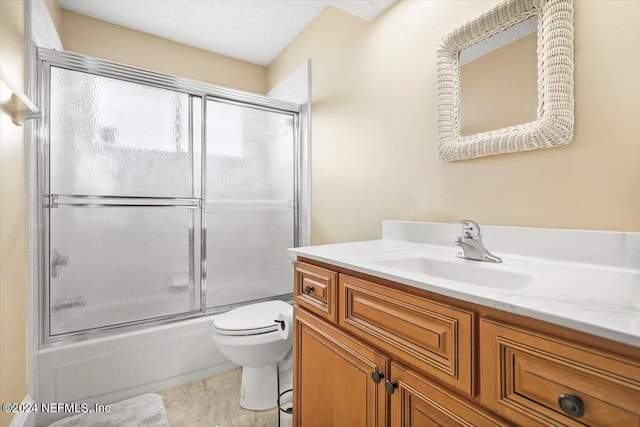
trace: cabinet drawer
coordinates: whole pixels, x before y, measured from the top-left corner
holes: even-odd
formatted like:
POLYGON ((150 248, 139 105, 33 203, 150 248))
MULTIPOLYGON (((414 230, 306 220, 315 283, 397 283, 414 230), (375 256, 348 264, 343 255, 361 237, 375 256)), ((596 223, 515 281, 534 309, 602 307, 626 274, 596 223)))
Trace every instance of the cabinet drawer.
POLYGON ((340 326, 354 335, 363 339, 412 366, 467 394, 474 395, 473 370, 473 333, 474 317, 473 313, 435 302, 413 295, 341 274, 339 280, 339 300, 338 321, 340 326))
POLYGON ((336 322, 337 274, 329 270, 301 262, 295 262, 295 300, 297 304, 325 319, 335 323, 336 322))
POLYGON ((477 426, 489 427, 494 426, 508 426, 503 421, 483 410, 474 404, 458 397, 455 393, 440 387, 413 371, 393 362, 391 366, 391 377, 396 388, 391 396, 390 414, 391 418, 391 427, 445 426, 450 427, 458 426, 462 427, 477 426))
POLYGON ((481 399, 483 404, 500 414, 523 425, 616 426, 640 426, 640 361, 628 360, 586 347, 558 341, 552 338, 492 321, 483 319, 480 326, 481 342, 481 399), (560 405, 561 400, 568 407, 566 412, 560 405))

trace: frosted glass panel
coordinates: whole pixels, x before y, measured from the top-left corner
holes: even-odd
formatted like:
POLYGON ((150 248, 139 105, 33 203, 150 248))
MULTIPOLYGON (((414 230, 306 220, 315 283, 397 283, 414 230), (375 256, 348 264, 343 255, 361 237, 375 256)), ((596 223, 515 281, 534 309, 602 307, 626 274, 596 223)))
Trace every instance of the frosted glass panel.
POLYGON ((195 209, 138 207, 96 208, 61 207, 50 209, 50 334, 55 335, 196 310, 200 309, 199 298, 199 233, 193 233, 193 224, 199 224, 199 211, 195 209))
POLYGON ((293 200, 294 156, 293 122, 291 116, 223 103, 207 101, 207 199, 278 200, 293 200))
POLYGON ((284 294, 293 292, 292 269, 286 249, 293 246, 293 213, 291 209, 264 208, 220 207, 215 208, 207 206, 207 306, 212 307, 225 305, 284 294))
POLYGON ((189 145, 189 96, 185 94, 75 71, 52 67, 51 71, 50 146, 51 180, 51 192, 59 194, 82 194, 122 196, 192 197, 192 151, 189 145))
POLYGON ((206 182, 207 238, 207 306, 214 307, 285 294, 292 292, 292 269, 285 249, 294 246, 294 146, 293 120, 291 116, 244 107, 207 101, 207 178, 206 182))

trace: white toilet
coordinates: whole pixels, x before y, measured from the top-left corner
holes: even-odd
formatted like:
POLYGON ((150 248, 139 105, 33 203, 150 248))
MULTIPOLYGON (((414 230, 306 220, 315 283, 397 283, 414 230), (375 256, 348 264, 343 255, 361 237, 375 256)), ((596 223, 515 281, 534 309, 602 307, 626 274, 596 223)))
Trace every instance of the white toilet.
POLYGON ((267 301, 236 308, 215 318, 213 323, 214 327, 213 340, 222 354, 227 357, 230 361, 242 366, 242 382, 240 396, 240 405, 246 409, 255 410, 262 410, 272 408, 277 405, 278 386, 278 363, 292 350, 292 340, 291 333, 286 340, 281 337, 278 330, 280 324, 276 322, 279 312, 291 312, 292 306, 282 301, 267 301))

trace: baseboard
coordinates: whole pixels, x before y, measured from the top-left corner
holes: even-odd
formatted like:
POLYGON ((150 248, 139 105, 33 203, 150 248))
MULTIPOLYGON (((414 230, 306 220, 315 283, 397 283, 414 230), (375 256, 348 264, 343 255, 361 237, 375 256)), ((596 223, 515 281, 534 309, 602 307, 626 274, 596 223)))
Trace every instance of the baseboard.
MULTIPOLYGON (((35 427, 35 412, 17 412, 8 427, 35 427)), ((24 398, 21 404, 26 407, 32 407, 35 403, 33 399, 28 395, 24 397, 24 398)))

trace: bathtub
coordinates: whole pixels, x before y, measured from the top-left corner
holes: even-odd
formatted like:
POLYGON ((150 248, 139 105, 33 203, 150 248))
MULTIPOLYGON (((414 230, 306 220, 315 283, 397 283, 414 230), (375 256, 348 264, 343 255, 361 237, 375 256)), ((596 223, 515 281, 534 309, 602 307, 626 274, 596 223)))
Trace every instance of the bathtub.
MULTIPOLYGON (((87 403, 90 407, 96 404, 109 404, 144 393, 157 391, 188 382, 236 367, 218 351, 212 340, 212 323, 215 316, 210 315, 159 326, 152 326, 144 329, 46 348, 37 352, 37 390, 36 401, 44 403, 63 402, 87 403)), ((35 421, 38 426, 46 425, 68 415, 64 413, 38 413, 35 421)), ((104 313, 87 313, 98 317, 104 313)))

